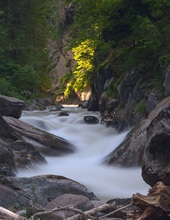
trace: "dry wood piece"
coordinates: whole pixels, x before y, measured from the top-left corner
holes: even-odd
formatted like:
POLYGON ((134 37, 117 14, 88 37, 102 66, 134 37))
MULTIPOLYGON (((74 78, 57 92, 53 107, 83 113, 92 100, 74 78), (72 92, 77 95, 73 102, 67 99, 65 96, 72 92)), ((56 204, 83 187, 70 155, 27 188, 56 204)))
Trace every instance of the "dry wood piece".
POLYGON ((96 219, 96 218, 92 216, 96 214, 99 212, 111 210, 113 210, 114 207, 115 209, 115 205, 114 203, 112 204, 105 204, 100 206, 96 208, 90 209, 92 210, 86 211, 84 212, 71 206, 62 207, 53 209, 51 210, 40 212, 33 215, 30 219, 30 220, 34 220, 39 216, 41 216, 49 214, 49 215, 53 213, 54 212, 64 210, 75 211, 73 212, 78 213, 71 217, 67 218, 67 220, 74 220, 91 219, 96 219))
POLYGON ((141 216, 133 219, 140 220, 152 220, 150 219, 159 220, 164 220, 169 219, 168 215, 170 212, 170 186, 165 186, 162 182, 158 182, 149 192, 147 196, 142 195, 139 193, 134 194, 132 198, 133 200, 134 205, 135 205, 140 208, 140 212, 137 213, 141 216))
POLYGON ((0 207, 0 219, 3 220, 24 220, 26 219, 22 217, 6 209, 2 207, 0 207))

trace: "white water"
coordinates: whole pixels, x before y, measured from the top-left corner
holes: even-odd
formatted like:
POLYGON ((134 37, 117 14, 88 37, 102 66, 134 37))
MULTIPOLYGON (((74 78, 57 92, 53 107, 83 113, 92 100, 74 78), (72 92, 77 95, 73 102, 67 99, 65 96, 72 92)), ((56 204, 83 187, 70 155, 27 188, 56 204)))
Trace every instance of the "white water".
POLYGON ((47 131, 51 133, 64 138, 74 145, 78 149, 75 153, 60 157, 46 157, 48 164, 46 165, 42 165, 36 169, 27 171, 23 170, 19 170, 18 176, 23 177, 28 177, 43 174, 52 174, 61 175, 77 181, 86 186, 89 190, 94 192, 101 200, 106 201, 115 198, 130 198, 134 193, 139 192, 146 195, 149 187, 142 181, 141 170, 136 168, 130 169, 123 169, 111 166, 107 166, 102 164, 103 159, 122 142, 127 133, 117 134, 113 128, 107 128, 103 125, 88 125, 84 123, 83 118, 86 115, 93 115, 99 117, 99 113, 86 112, 85 110, 80 110, 76 111, 76 108, 69 108, 70 114, 69 116, 65 116, 57 117, 58 113, 45 111, 41 112, 24 112, 21 118, 21 120, 47 131))

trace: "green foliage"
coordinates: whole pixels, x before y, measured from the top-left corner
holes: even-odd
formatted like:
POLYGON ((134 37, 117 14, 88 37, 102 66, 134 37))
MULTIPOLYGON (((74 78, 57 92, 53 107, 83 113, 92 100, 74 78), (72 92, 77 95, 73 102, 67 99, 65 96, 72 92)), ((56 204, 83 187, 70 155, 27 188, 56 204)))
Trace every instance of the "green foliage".
POLYGON ((47 67, 49 63, 47 47, 47 41, 49 37, 50 27, 49 17, 50 13, 50 8, 51 6, 47 0, 35 0, 26 1, 20 0, 16 1, 10 0, 6 1, 2 0, 0 3, 0 74, 3 80, 4 84, 7 88, 11 88, 11 92, 5 92, 5 87, 0 91, 3 93, 16 95, 23 94, 25 97, 25 94, 33 94, 41 91, 45 88, 49 88, 49 82, 45 74, 47 67), (12 91, 18 92, 16 94, 12 91))
POLYGON ((71 60, 69 58, 66 62, 66 66, 67 68, 70 67, 71 63, 71 60))
POLYGON ((35 71, 33 67, 28 65, 23 66, 19 66, 19 64, 16 69, 11 78, 11 81, 16 88, 19 88, 20 91, 27 90, 33 92, 40 89, 40 81, 41 83, 40 77, 36 71, 35 71))
POLYGON ((82 42, 78 46, 73 48, 72 50, 74 54, 74 58, 77 62, 77 65, 75 69, 72 73, 68 82, 66 86, 66 89, 64 95, 65 98, 69 98, 67 97, 73 92, 79 93, 80 92, 84 91, 89 85, 89 83, 93 69, 94 50, 94 46, 92 41, 88 40, 86 40, 82 42))
MULTIPOLYGON (((147 72, 152 69, 165 69, 170 63, 170 57, 169 53, 170 49, 170 26, 169 22, 170 18, 170 0, 154 0, 156 1, 148 0, 133 0, 129 1, 125 0, 113 0, 115 1, 103 0, 100 1, 96 0, 67 0, 67 3, 72 3, 75 7, 74 23, 71 27, 71 37, 70 44, 73 48, 77 46, 88 39, 94 44, 93 72, 99 69, 103 63, 109 62, 114 70, 121 75, 125 71, 134 67, 139 67, 147 72)), ((110 91, 115 89, 110 86, 110 91)), ((91 76, 88 80, 92 80, 91 76)))
POLYGON ((170 53, 166 53, 168 54, 164 54, 159 57, 159 64, 162 69, 165 69, 167 66, 168 68, 168 66, 170 63, 170 53))
POLYGON ((8 96, 12 96, 16 93, 15 90, 15 89, 10 82, 6 79, 2 77, 0 77, 0 94, 8 96))
POLYGON ((136 104, 136 108, 139 113, 146 115, 146 104, 145 104, 141 102, 140 102, 136 104))

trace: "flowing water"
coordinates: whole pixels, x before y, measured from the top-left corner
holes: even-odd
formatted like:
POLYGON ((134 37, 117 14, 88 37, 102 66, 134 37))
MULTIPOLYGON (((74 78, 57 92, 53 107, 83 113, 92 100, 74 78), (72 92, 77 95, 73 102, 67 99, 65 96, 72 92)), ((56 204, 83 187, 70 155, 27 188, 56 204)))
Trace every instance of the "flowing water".
POLYGON ((142 179, 141 174, 141 169, 137 168, 125 169, 119 168, 112 166, 107 166, 102 163, 103 159, 121 143, 126 136, 127 132, 119 134, 112 128, 107 128, 103 125, 99 124, 95 125, 89 125, 84 123, 83 117, 86 115, 93 115, 99 118, 100 116, 98 112, 90 112, 74 107, 65 107, 65 110, 69 110, 69 116, 64 116, 58 117, 58 112, 40 111, 36 111, 30 112, 24 111, 21 120, 48 132, 64 138, 74 145, 77 149, 75 153, 64 156, 56 157, 45 157, 48 163, 40 166, 36 169, 27 171, 19 170, 18 176, 23 177, 27 177, 44 174, 52 174, 61 175, 77 181, 86 186, 89 190, 94 192, 101 200, 106 201, 113 198, 130 198, 134 193, 139 192, 146 195, 149 188, 142 179))

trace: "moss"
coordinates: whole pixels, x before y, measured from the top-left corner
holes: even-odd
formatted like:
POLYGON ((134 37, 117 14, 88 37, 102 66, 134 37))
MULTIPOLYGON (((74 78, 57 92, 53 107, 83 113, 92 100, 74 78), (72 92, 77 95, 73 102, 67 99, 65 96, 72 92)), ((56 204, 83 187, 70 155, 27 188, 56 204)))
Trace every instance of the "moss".
POLYGON ((141 102, 139 102, 136 104, 136 108, 139 113, 146 115, 146 104, 141 102))

